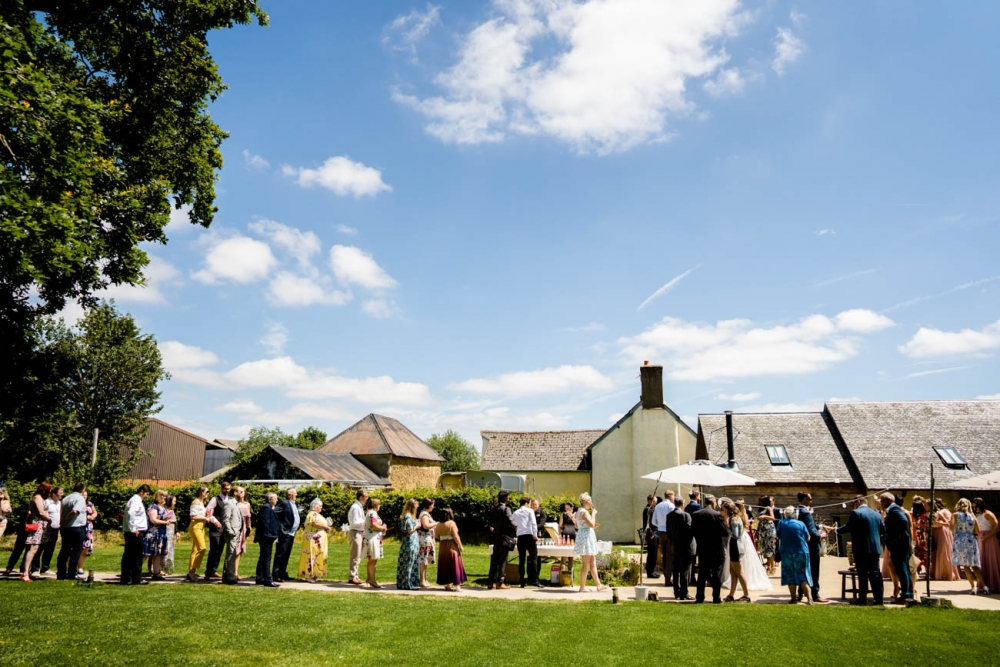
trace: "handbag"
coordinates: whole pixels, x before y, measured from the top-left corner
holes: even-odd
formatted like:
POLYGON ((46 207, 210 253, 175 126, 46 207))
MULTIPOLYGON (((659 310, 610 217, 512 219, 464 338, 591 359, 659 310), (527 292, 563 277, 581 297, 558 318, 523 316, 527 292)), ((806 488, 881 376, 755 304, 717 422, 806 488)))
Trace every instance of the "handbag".
POLYGON ((515 537, 509 535, 505 535, 502 539, 502 543, 505 548, 509 550, 514 550, 517 546, 517 542, 515 537))
POLYGON ((32 533, 37 532, 40 527, 39 523, 26 523, 25 526, 25 533, 32 533))

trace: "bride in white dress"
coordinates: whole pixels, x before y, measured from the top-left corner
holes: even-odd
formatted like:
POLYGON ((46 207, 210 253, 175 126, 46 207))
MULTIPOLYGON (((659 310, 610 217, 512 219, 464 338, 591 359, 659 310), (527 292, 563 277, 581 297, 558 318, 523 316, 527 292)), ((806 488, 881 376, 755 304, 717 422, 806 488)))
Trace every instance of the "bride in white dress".
MULTIPOLYGON (((747 581, 749 591, 761 591, 772 590, 773 586, 754 546, 748 530, 744 530, 740 539, 744 551, 741 560, 743 574, 747 581)), ((727 551, 723 572, 724 580, 721 587, 726 588, 730 586, 729 561, 729 556, 727 551)), ((736 504, 745 525, 750 525, 744 504, 738 501, 736 504)))

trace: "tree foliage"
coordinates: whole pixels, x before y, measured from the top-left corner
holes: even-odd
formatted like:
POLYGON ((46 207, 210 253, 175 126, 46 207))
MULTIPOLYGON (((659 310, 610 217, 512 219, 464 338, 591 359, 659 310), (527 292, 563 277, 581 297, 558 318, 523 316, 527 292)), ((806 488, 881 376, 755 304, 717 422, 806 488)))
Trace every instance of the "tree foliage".
POLYGON ((326 434, 321 430, 312 426, 307 427, 294 436, 283 431, 280 427, 270 428, 263 426, 259 426, 251 429, 247 436, 240 441, 239 446, 230 463, 234 470, 239 470, 242 466, 255 460, 260 453, 270 446, 289 447, 312 450, 317 448, 326 442, 326 434))
POLYGON ((158 382, 167 377, 155 339, 141 333, 130 315, 117 313, 112 303, 101 302, 89 311, 73 330, 60 319, 44 317, 31 335, 36 345, 35 356, 46 361, 42 374, 31 386, 38 391, 25 403, 32 406, 31 410, 13 417, 4 430, 2 466, 11 477, 22 480, 54 478, 103 483, 123 478, 139 456, 138 445, 145 433, 145 419, 160 411, 158 382), (97 466, 91 467, 93 431, 99 430, 97 466))
POLYGON ((315 450, 327 442, 327 436, 325 432, 313 426, 308 426, 295 436, 295 442, 294 446, 302 449, 315 450))
POLYGON ((458 433, 449 429, 443 434, 432 434, 426 443, 446 459, 442 466, 442 472, 459 472, 479 469, 479 453, 472 444, 462 438, 458 433))

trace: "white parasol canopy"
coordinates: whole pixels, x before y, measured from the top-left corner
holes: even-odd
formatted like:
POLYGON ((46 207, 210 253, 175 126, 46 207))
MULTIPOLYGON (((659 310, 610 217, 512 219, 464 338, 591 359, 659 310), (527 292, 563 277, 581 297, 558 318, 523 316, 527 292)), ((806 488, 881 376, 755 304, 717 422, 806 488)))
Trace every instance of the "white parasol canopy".
POLYGON ((753 478, 703 460, 699 460, 643 475, 642 479, 649 479, 664 483, 697 486, 724 487, 729 486, 753 486, 757 483, 753 478))
POLYGON ((976 489, 991 490, 1000 490, 1000 471, 995 471, 984 475, 963 479, 953 482, 948 486, 951 488, 972 490, 976 489))

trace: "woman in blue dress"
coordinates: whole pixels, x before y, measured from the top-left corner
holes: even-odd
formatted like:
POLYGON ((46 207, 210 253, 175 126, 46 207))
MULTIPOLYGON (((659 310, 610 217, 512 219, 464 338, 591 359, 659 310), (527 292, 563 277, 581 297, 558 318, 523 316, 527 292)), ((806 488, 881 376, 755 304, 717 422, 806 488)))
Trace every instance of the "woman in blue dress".
POLYGON ((158 489, 154 493, 152 502, 147 511, 149 527, 145 536, 143 547, 143 555, 149 558, 149 565, 153 580, 163 580, 163 562, 169 551, 169 545, 167 531, 169 520, 165 506, 166 490, 158 489))
POLYGON ((593 505, 591 497, 588 493, 584 493, 580 495, 581 508, 577 511, 576 520, 578 525, 576 540, 574 546, 574 556, 580 557, 582 563, 580 587, 579 592, 587 592, 586 581, 589 572, 597 587, 597 591, 603 591, 605 587, 601 584, 596 564, 596 557, 598 549, 596 534, 597 527, 596 518, 597 511, 593 505))
POLYGON ((400 551, 397 566, 396 584, 398 589, 406 590, 420 589, 419 546, 418 538, 416 534, 419 525, 416 519, 417 501, 413 499, 408 499, 405 504, 400 519, 400 551))
POLYGON ((971 587, 971 594, 977 595, 977 582, 981 591, 988 595, 982 572, 980 552, 977 537, 979 533, 979 525, 975 516, 972 511, 971 501, 962 497, 958 502, 952 517, 951 526, 954 537, 952 548, 952 564, 963 571, 971 587))

